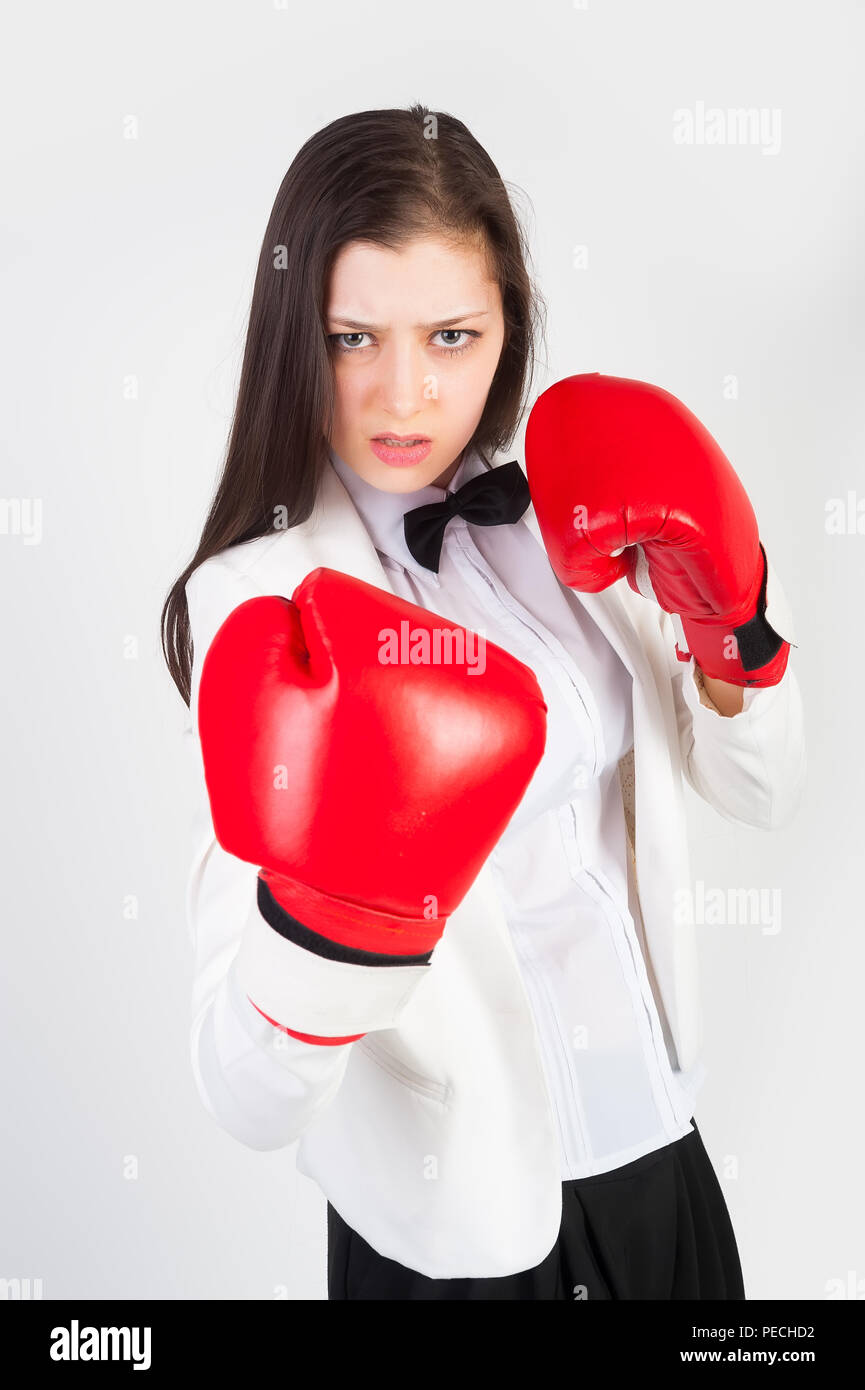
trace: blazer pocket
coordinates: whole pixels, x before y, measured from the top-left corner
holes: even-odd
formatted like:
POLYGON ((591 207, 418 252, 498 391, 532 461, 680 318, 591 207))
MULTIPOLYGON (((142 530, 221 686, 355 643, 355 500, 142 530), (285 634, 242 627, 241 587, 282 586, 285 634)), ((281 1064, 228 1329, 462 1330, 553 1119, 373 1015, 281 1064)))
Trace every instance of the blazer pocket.
POLYGON ((449 1106, 452 1089, 450 1085, 427 1077, 410 1068, 383 1043, 377 1033, 368 1033, 358 1041, 357 1046, 381 1068, 393 1078, 410 1089, 445 1106, 449 1106))

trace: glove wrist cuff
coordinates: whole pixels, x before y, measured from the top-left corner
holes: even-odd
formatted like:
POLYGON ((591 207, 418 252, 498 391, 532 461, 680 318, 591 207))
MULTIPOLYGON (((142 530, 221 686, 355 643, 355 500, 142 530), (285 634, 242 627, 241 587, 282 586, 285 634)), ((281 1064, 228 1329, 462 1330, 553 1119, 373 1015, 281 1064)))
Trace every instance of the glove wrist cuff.
POLYGON ((447 919, 443 917, 415 919, 382 912, 332 896, 272 870, 262 869, 259 875, 258 902, 259 910, 274 930, 326 958, 373 965, 427 963, 431 952, 441 937, 447 919))
POLYGON ((686 661, 692 654, 706 676, 742 686, 766 686, 777 684, 784 675, 791 646, 769 623, 766 613, 766 598, 768 563, 764 547, 760 544, 762 576, 754 613, 750 618, 734 627, 724 626, 715 621, 684 617, 680 619, 685 651, 681 649, 682 643, 677 641, 677 656, 686 661))

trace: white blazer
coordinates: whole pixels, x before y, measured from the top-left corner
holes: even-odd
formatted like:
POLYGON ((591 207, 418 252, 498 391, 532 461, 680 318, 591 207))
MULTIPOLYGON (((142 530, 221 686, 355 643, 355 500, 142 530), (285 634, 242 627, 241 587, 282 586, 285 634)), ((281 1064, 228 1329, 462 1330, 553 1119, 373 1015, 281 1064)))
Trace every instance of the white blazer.
MULTIPOLYGON (((255 594, 291 594, 311 569, 328 566, 392 591, 369 535, 337 473, 327 465, 313 514, 301 525, 234 546, 200 565, 186 585, 194 652, 190 714, 186 734, 194 764, 197 840, 187 894, 187 915, 195 950, 191 1043, 193 1073, 204 1105, 222 1127, 252 1149, 274 1149, 299 1141, 297 1168, 315 1181, 344 1219, 378 1252, 431 1278, 504 1276, 536 1266, 554 1247, 561 1221, 561 1181, 555 1129, 531 1009, 488 862, 451 919, 427 966, 374 968, 323 959, 277 935, 261 918, 256 903, 257 869, 224 852, 213 836, 197 731, 197 694, 203 657, 218 627, 236 605, 255 594), (307 1045, 276 1030, 247 1001, 245 985, 265 977, 271 983, 255 1003, 299 1031, 327 1037, 367 1032, 361 1040, 340 1046, 307 1045)), ((631 903, 659 1011, 666 1016, 680 1069, 689 1069, 700 1057, 701 1023, 695 925, 676 910, 677 892, 691 890, 682 779, 732 823, 769 829, 789 823, 800 801, 806 774, 802 702, 791 662, 778 686, 746 689, 741 713, 727 718, 701 702, 691 661, 677 660, 673 622, 664 611, 620 581, 598 595, 563 589, 570 605, 583 604, 633 675, 634 750, 621 768, 628 828, 637 841, 631 903)), ((793 641, 782 588, 770 565, 767 614, 778 632, 793 641)), ((540 545, 544 544, 531 506, 523 518, 540 545)))

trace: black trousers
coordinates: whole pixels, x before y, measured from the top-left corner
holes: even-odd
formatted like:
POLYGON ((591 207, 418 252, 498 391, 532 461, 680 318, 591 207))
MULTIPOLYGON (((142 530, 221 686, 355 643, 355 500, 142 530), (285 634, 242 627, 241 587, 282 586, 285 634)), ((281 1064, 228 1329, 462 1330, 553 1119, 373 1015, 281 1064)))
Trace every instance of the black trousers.
POLYGON ((534 1268, 503 1277, 432 1279, 379 1254, 351 1229, 328 1202, 328 1299, 475 1299, 567 1300, 676 1299, 745 1300, 741 1267, 733 1229, 720 1185, 692 1117, 693 1133, 610 1172, 562 1183, 562 1220, 557 1241, 545 1259, 534 1268))

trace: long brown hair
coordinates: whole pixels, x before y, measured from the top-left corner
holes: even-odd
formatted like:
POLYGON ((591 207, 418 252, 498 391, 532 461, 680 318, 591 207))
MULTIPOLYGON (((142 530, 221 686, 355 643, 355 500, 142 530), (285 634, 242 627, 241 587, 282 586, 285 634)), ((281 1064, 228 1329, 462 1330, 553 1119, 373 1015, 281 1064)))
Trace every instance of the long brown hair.
POLYGON ((372 110, 340 117, 312 136, 298 151, 279 188, 263 239, 251 301, 242 368, 225 461, 195 554, 169 591, 161 613, 162 649, 170 674, 188 706, 192 656, 185 586, 193 570, 212 555, 271 530, 279 507, 281 530, 308 519, 326 459, 334 403, 332 361, 326 330, 326 293, 331 266, 343 244, 360 239, 396 250, 416 236, 434 234, 456 244, 477 243, 502 294, 505 329, 503 349, 481 419, 469 445, 485 455, 509 448, 524 410, 535 367, 535 332, 543 327, 545 306, 527 271, 528 248, 504 183, 491 159, 463 123, 451 115, 416 104, 407 109, 372 110))

